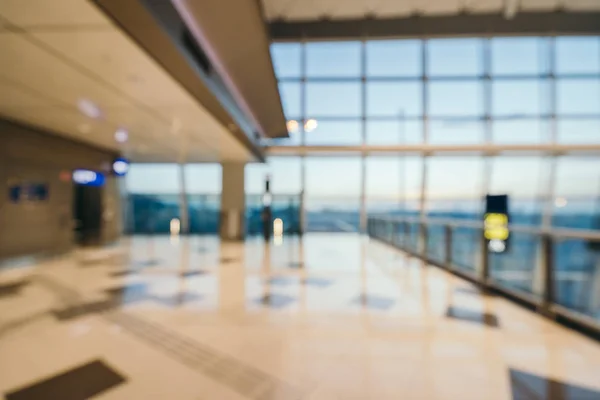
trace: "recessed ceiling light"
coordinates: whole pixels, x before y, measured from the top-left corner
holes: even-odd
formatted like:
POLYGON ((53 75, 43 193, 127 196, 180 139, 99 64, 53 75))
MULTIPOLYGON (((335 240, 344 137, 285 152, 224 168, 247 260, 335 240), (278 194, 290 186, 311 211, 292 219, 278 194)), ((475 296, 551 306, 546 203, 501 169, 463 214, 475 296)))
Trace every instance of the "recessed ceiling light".
POLYGON ((90 118, 97 119, 102 116, 102 112, 98 106, 95 103, 88 99, 80 99, 77 104, 78 108, 82 113, 90 118))
POLYGON ((115 133, 115 135, 114 136, 116 141, 120 143, 124 143, 127 142, 128 138, 128 134, 127 130, 123 128, 119 128, 115 133))

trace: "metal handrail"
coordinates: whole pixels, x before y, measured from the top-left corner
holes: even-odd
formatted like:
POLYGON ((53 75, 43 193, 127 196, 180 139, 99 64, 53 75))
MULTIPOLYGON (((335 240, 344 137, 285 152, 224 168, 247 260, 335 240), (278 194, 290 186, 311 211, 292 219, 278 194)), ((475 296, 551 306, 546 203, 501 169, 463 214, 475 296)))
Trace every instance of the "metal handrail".
MULTIPOLYGON (((567 228, 552 228, 548 229, 532 226, 516 224, 509 224, 509 230, 513 232, 526 233, 541 236, 549 236, 555 239, 565 238, 566 239, 580 239, 592 241, 600 241, 600 231, 596 230, 567 228)), ((454 228, 459 228, 463 227, 468 228, 483 229, 484 225, 483 221, 455 219, 449 218, 420 218, 420 217, 372 216, 371 219, 399 223, 403 222, 410 223, 417 223, 427 225, 442 225, 454 228)))
POLYGON ((534 268, 542 268, 541 275, 543 279, 541 290, 534 295, 503 284, 491 275, 488 257, 489 253, 488 247, 483 239, 484 221, 446 218, 425 218, 410 216, 393 216, 373 215, 368 218, 368 234, 406 252, 468 279, 485 288, 507 296, 529 306, 547 316, 564 319, 559 321, 567 321, 569 326, 575 326, 581 331, 600 339, 600 321, 595 319, 576 310, 572 310, 557 303, 555 295, 555 280, 561 272, 556 270, 554 258, 555 244, 556 239, 578 239, 596 242, 600 241, 600 231, 583 229, 553 228, 548 229, 531 226, 515 224, 509 225, 510 230, 540 236, 539 245, 541 264, 534 268), (452 228, 473 228, 481 230, 481 263, 480 268, 475 268, 474 274, 453 267, 451 256, 452 240, 452 228), (432 259, 428 247, 428 239, 430 232, 426 228, 433 225, 442 226, 446 229, 445 260, 432 259), (418 226, 417 235, 417 246, 408 243, 406 238, 410 235, 408 226, 418 226), (405 224, 403 229, 397 230, 395 224, 405 224), (400 235, 405 238, 398 241, 400 235))

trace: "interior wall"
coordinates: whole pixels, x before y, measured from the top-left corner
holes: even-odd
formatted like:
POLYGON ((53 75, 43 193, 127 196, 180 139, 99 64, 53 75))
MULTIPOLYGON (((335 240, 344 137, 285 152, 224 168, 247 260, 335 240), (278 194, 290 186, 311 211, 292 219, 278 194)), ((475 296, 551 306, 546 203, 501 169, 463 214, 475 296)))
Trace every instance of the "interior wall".
MULTIPOLYGON (((15 257, 37 254, 53 254, 67 251, 74 246, 73 223, 73 185, 68 175, 75 167, 101 171, 109 171, 113 160, 118 154, 109 150, 104 150, 9 121, 0 119, 0 260, 15 257), (47 185, 48 197, 42 201, 26 201, 12 202, 9 193, 10 187, 20 182, 36 183, 47 185)), ((117 178, 107 175, 107 180, 103 190, 104 209, 103 213, 102 242, 106 243, 116 240, 121 233, 122 217, 117 178)))

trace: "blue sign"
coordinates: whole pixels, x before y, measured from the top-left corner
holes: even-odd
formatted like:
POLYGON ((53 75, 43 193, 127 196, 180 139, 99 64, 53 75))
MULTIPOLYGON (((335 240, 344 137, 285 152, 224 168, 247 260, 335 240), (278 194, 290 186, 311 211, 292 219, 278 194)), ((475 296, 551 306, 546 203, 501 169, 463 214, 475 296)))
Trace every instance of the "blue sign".
POLYGON ((121 177, 126 175, 129 169, 129 162, 127 159, 123 158, 118 158, 113 161, 112 169, 114 174, 117 176, 121 177))
POLYGON ((104 186, 105 178, 103 174, 98 172, 82 169, 78 169, 73 171, 73 182, 77 184, 88 186, 104 186))
POLYGON ((22 201, 33 202, 37 202, 46 201, 48 198, 48 185, 44 183, 23 182, 13 185, 9 187, 9 197, 10 201, 14 203, 18 203, 22 201))

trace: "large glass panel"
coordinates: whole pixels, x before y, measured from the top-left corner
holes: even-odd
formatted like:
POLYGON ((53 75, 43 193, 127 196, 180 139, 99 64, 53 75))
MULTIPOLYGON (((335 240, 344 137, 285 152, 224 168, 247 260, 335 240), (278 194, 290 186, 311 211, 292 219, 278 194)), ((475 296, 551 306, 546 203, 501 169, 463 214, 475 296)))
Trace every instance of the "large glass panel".
POLYGON ((421 120, 376 121, 372 120, 367 120, 366 135, 366 145, 400 145, 419 144, 423 142, 423 125, 421 120))
POLYGON ((210 164, 187 164, 184 166, 185 182, 186 192, 189 194, 220 194, 222 186, 222 169, 220 164, 210 164))
POLYGON ((360 117, 361 113, 361 87, 360 83, 338 83, 310 82, 306 84, 306 106, 307 118, 330 117, 360 117))
POLYGON ((432 39, 427 42, 427 73, 431 76, 477 76, 483 73, 482 43, 481 39, 472 38, 467 39, 432 39))
POLYGON ((277 78, 297 78, 301 76, 301 57, 302 49, 300 43, 273 43, 270 48, 274 67, 277 78))
POLYGON ((484 161, 482 157, 466 156, 435 156, 427 159, 426 199, 427 199, 426 209, 428 217, 438 217, 468 219, 480 219, 482 208, 482 180, 484 169, 484 161))
POLYGON ((557 81, 557 114, 562 115, 592 115, 597 116, 600 112, 600 79, 561 79, 557 81))
POLYGON ((365 158, 366 166, 366 191, 365 189, 367 213, 383 213, 387 215, 398 214, 400 208, 403 176, 403 164, 401 159, 397 156, 375 156, 365 158))
POLYGON ((512 232, 509 240, 509 244, 505 252, 501 253, 489 253, 490 276, 501 285, 513 290, 522 291, 531 294, 535 293, 534 288, 535 274, 539 264, 539 254, 540 236, 519 232, 512 232))
POLYGON ((181 187, 178 164, 137 164, 133 163, 131 166, 126 177, 126 188, 129 193, 147 193, 176 194, 180 193, 181 187))
POLYGON ((420 82, 371 82, 367 84, 367 116, 381 116, 398 117, 409 116, 409 117, 422 115, 422 83, 420 82))
POLYGON ((130 193, 128 199, 129 206, 128 208, 131 220, 128 224, 131 233, 152 234, 166 234, 170 233, 170 224, 172 219, 176 218, 180 218, 180 194, 130 193))
POLYGON ((129 221, 127 225, 130 233, 145 233, 149 234, 170 232, 170 221, 174 218, 180 218, 180 196, 181 184, 178 164, 132 164, 126 179, 126 187, 129 194, 128 199, 129 221))
POLYGON ((262 195, 265 190, 265 180, 269 172, 268 165, 261 163, 250 163, 245 165, 245 177, 244 175, 245 193, 248 195, 262 195))
POLYGON ((571 239, 562 241, 556 241, 554 247, 554 258, 555 274, 554 278, 555 300, 557 304, 583 314, 600 321, 600 242, 593 242, 580 239, 571 239))
POLYGON ((539 75, 548 72, 549 63, 548 58, 549 53, 548 40, 544 38, 537 38, 519 37, 517 38, 495 38, 491 39, 491 73, 495 75, 539 75))
POLYGON ((300 157, 270 157, 268 160, 268 168, 271 180, 271 190, 274 195, 293 195, 298 194, 302 191, 301 169, 302 169, 300 157))
POLYGON ((262 232, 262 224, 261 214, 263 206, 262 198, 265 188, 265 178, 270 175, 270 188, 272 195, 272 201, 271 206, 273 219, 278 218, 282 219, 284 232, 289 233, 297 233, 299 229, 300 213, 300 194, 302 185, 301 178, 301 157, 272 157, 267 160, 267 164, 248 164, 245 169, 246 213, 246 231, 250 234, 257 234, 262 232))
POLYGON ((492 115, 496 117, 517 117, 538 116, 542 114, 547 114, 549 109, 547 87, 547 81, 537 80, 502 80, 492 82, 492 115))
POLYGON ((218 232, 220 208, 220 196, 222 185, 222 170, 220 164, 189 164, 184 166, 185 178, 185 183, 187 195, 189 222, 190 233, 209 233, 213 234, 218 232))
POLYGON ((509 119, 505 120, 494 120, 492 123, 492 142, 500 144, 523 144, 544 143, 548 142, 550 137, 549 128, 549 121, 537 119, 509 119))
POLYGON ((428 111, 431 116, 454 117, 475 117, 483 115, 482 85, 481 81, 470 81, 466 82, 430 82, 428 86, 429 95, 428 98, 428 111))
POLYGON ((482 233, 480 229, 468 227, 457 227, 452 229, 451 258, 451 263, 453 267, 468 273, 474 274, 478 266, 481 262, 481 251, 482 233))
POLYGON ((299 157, 269 157, 268 162, 269 170, 271 178, 271 190, 273 194, 272 210, 274 219, 278 218, 282 220, 284 232, 289 233, 298 233, 300 226, 300 194, 302 190, 302 159, 299 157))
POLYGON ((193 234, 200 233, 216 234, 218 232, 220 213, 220 195, 194 194, 187 194, 189 225, 189 232, 193 234))
POLYGON ((596 37, 560 37, 556 39, 556 72, 559 74, 599 73, 600 71, 600 38, 596 37))
POLYGON ((557 122, 557 142, 567 144, 600 144, 600 118, 596 118, 594 119, 559 119, 557 122))
POLYGON ((301 84, 294 82, 283 82, 279 84, 279 90, 283 108, 285 115, 287 119, 299 119, 302 113, 301 102, 301 84))
POLYGON ((427 255, 430 260, 443 264, 445 264, 446 260, 446 231, 444 225, 439 225, 431 224, 427 226, 427 255))
POLYGON ((555 192, 553 225, 557 227, 588 229, 600 229, 600 159, 596 157, 580 157, 571 156, 558 158, 556 168, 555 192))
POLYGON ((422 56, 421 41, 415 40, 382 40, 380 41, 369 41, 366 43, 367 61, 367 76, 376 77, 414 77, 422 75, 422 56))
POLYGON ((404 180, 401 184, 401 187, 404 199, 403 200, 403 209, 405 214, 411 216, 416 216, 420 214, 421 195, 423 175, 423 157, 417 156, 410 156, 399 154, 401 158, 402 166, 404 170, 404 180))
POLYGON ((327 120, 322 120, 318 121, 317 128, 310 132, 305 132, 305 145, 360 145, 362 142, 362 121, 357 119, 351 121, 345 120, 341 121, 327 120))
POLYGON ((548 186, 547 182, 549 166, 548 160, 542 157, 520 156, 499 156, 488 159, 492 162, 489 185, 489 194, 498 195, 505 194, 509 196, 509 209, 511 217, 511 223, 519 225, 540 225, 543 206, 543 197, 548 186))
POLYGON ((475 121, 457 120, 449 119, 447 120, 431 120, 429 127, 429 131, 428 142, 431 144, 475 144, 484 142, 484 131, 485 125, 482 120, 475 121))
POLYGON ((307 157, 305 161, 306 177, 306 186, 307 230, 312 231, 359 231, 359 218, 361 183, 361 157, 307 157))
POLYGON ((307 77, 359 77, 361 74, 361 42, 337 42, 319 42, 307 43, 305 48, 306 58, 307 77))

